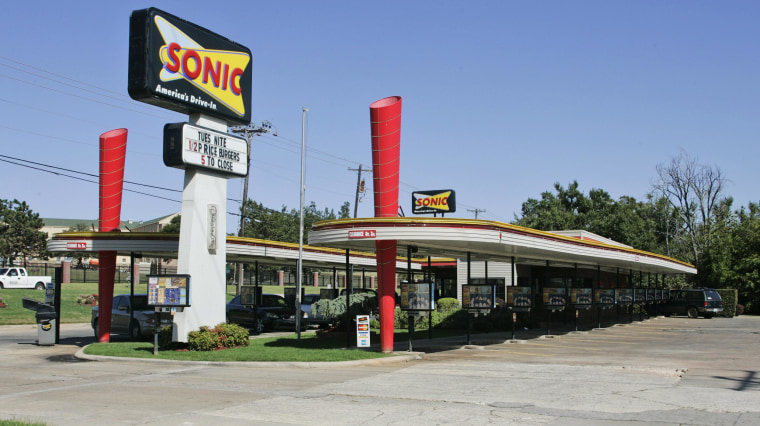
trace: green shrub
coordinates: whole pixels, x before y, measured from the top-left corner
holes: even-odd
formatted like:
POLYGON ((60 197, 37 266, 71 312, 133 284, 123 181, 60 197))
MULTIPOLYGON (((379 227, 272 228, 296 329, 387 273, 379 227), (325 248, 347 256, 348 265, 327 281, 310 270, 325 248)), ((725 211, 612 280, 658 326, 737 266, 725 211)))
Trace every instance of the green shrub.
POLYGON ((188 335, 188 349, 192 351, 209 351, 223 349, 240 346, 248 346, 250 342, 248 330, 238 325, 232 324, 221 323, 213 328, 203 326, 197 331, 190 332, 188 335))
POLYGON ((717 289, 717 291, 720 295, 722 300, 723 307, 723 311, 719 316, 726 317, 732 317, 736 316, 736 308, 737 304, 738 292, 736 289, 717 289))
MULTIPOLYGON (((341 327, 345 318, 346 312, 346 296, 344 295, 333 299, 320 299, 311 306, 314 312, 334 320, 335 327, 341 327)), ((369 293, 356 293, 349 296, 349 315, 352 319, 357 315, 367 315, 378 312, 378 305, 377 296, 369 293)))
MULTIPOLYGON (((459 329, 466 328, 467 324, 466 310, 458 309, 441 312, 437 310, 432 312, 430 316, 426 313, 423 316, 415 317, 415 329, 425 329, 430 327, 430 320, 432 320, 432 327, 435 329, 459 329)), ((398 329, 408 329, 409 323, 409 315, 407 311, 402 311, 396 308, 394 322, 394 327, 398 329)))
POLYGON ((452 312, 459 309, 460 307, 458 299, 454 298, 440 298, 436 303, 436 311, 442 313, 447 313, 452 312))
POLYGON ((210 332, 210 330, 206 327, 201 327, 200 331, 193 331, 188 334, 188 349, 192 351, 211 351, 222 348, 219 345, 218 336, 210 332))

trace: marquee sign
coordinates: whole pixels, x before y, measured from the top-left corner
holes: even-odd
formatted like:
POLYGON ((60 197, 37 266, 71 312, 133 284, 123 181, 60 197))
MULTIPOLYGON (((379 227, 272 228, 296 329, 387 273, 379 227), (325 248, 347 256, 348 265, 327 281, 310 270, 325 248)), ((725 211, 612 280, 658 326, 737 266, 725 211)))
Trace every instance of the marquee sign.
POLYGON ((169 123, 164 126, 164 147, 163 154, 165 166, 183 168, 190 166, 229 175, 244 176, 248 173, 248 147, 246 139, 198 126, 182 123, 169 123))
POLYGON ((455 193, 454 190, 434 190, 430 191, 418 191, 412 193, 412 214, 418 214, 443 213, 452 213, 456 211, 455 193))
POLYGON ((200 113, 242 124, 250 124, 252 86, 251 53, 249 49, 206 29, 155 8, 132 11, 130 19, 129 69, 128 92, 133 99, 187 114, 200 113))

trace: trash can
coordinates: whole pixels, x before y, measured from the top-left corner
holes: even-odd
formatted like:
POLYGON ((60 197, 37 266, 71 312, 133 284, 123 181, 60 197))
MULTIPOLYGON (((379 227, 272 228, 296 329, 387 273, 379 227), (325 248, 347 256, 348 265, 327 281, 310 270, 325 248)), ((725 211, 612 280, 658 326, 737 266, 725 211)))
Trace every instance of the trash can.
POLYGON ((56 312, 37 311, 36 316, 38 335, 38 345, 43 346, 51 346, 56 344, 56 312))
POLYGON ((46 304, 32 299, 22 298, 22 306, 27 309, 34 310, 36 313, 36 318, 38 333, 38 345, 53 346, 56 342, 56 319, 57 315, 55 306, 46 304))

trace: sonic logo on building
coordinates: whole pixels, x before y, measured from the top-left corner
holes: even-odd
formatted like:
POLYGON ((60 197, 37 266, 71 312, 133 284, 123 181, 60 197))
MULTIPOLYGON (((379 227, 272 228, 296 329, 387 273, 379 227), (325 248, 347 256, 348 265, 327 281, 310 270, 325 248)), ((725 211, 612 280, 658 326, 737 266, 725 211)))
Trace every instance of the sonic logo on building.
POLYGON ((250 123, 251 87, 251 53, 249 49, 201 27, 154 8, 133 11, 130 22, 129 80, 128 89, 130 96, 134 99, 183 113, 201 113, 244 124, 250 123))
POLYGON ((412 213, 417 214, 442 213, 452 213, 456 211, 455 194, 454 190, 438 190, 434 191, 420 191, 412 193, 412 213))

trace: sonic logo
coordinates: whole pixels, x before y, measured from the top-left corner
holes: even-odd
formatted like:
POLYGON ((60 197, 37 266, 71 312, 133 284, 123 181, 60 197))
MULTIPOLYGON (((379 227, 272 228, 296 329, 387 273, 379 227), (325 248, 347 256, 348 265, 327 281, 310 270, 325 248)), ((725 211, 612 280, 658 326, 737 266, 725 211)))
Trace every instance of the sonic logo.
POLYGON ((156 25, 165 43, 158 52, 163 68, 159 75, 160 80, 166 82, 180 79, 184 79, 222 104, 239 116, 245 116, 245 104, 242 96, 241 79, 251 59, 248 53, 239 51, 217 50, 206 49, 163 17, 157 15, 154 19, 156 25))
POLYGON ((412 194, 413 202, 413 212, 416 213, 455 212, 454 194, 454 190, 446 190, 444 191, 430 191, 416 192, 412 194))

